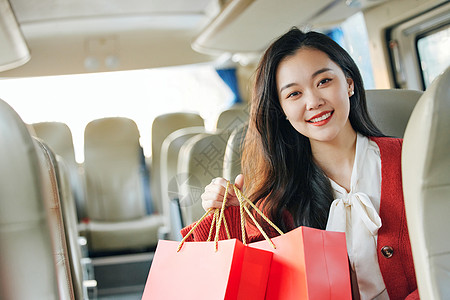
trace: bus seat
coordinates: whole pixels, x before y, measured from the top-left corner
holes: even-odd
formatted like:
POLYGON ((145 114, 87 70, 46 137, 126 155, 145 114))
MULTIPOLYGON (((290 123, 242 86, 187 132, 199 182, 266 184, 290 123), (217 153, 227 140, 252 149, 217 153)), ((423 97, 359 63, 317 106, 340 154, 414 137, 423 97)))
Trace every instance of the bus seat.
POLYGON ((67 267, 67 253, 64 242, 64 233, 58 206, 59 199, 55 185, 53 169, 47 164, 44 153, 36 140, 32 138, 25 124, 13 109, 4 101, 0 99, 0 169, 3 170, 1 178, 0 203, 0 298, 12 300, 19 299, 74 299, 71 281, 70 272, 67 267))
POLYGON ((199 134, 191 138, 181 147, 178 160, 179 184, 178 189, 180 196, 179 200, 183 218, 187 225, 195 221, 201 218, 204 213, 201 203, 200 197, 203 192, 205 186, 209 184, 213 178, 219 177, 223 177, 223 161, 227 142, 231 132, 227 130, 223 131, 218 131, 214 133, 207 133, 199 134))
POLYGON ((402 154, 402 163, 403 185, 407 220, 419 292, 421 299, 448 299, 450 292, 450 241, 448 231, 450 227, 450 127, 450 67, 438 77, 434 81, 427 89, 417 104, 408 123, 404 138, 402 154))
MULTIPOLYGON (((73 274, 71 269, 73 265, 69 253, 70 244, 71 240, 67 235, 72 229, 68 231, 67 226, 70 224, 63 214, 62 186, 57 173, 57 162, 51 149, 41 140, 34 138, 34 142, 38 150, 38 156, 41 163, 41 174, 42 182, 47 187, 44 191, 44 200, 46 204, 49 217, 49 221, 52 238, 53 249, 56 262, 58 281, 61 299, 75 299, 75 295, 82 298, 82 293, 75 293, 75 288, 80 287, 81 282, 76 282, 72 275, 73 274)), ((78 290, 77 292, 82 292, 78 290)))
POLYGON ((55 167, 56 177, 58 184, 61 203, 61 208, 64 221, 64 228, 66 233, 68 253, 72 279, 73 281, 75 299, 88 299, 88 293, 87 288, 83 281, 88 280, 86 266, 82 262, 83 258, 86 262, 86 257, 82 257, 81 243, 81 238, 78 231, 78 224, 76 207, 71 185, 69 179, 69 170, 63 158, 58 155, 48 151, 55 167))
POLYGON ((88 221, 85 227, 89 250, 93 252, 128 251, 139 251, 154 247, 157 242, 158 229, 163 223, 163 216, 147 214, 144 186, 141 169, 142 153, 139 142, 139 131, 135 122, 130 119, 121 117, 111 117, 94 120, 88 123, 85 129, 85 139, 84 150, 85 158, 84 165, 87 195, 86 206, 88 221))
POLYGON ((227 130, 231 131, 235 128, 244 123, 247 123, 249 118, 249 114, 247 105, 239 104, 240 105, 235 105, 221 112, 218 117, 216 127, 219 130, 227 130))
POLYGON ((76 210, 78 221, 86 217, 85 212, 85 188, 82 182, 82 172, 78 163, 76 162, 72 135, 70 128, 64 123, 60 122, 40 122, 31 124, 34 131, 33 135, 43 140, 53 151, 55 153, 63 158, 68 169, 69 173, 69 181, 72 186, 72 191, 74 195, 77 211, 76 210))
POLYGON ((181 217, 181 213, 179 204, 178 183, 179 176, 177 168, 178 158, 180 150, 183 145, 187 140, 196 135, 205 132, 205 127, 196 126, 179 129, 169 134, 162 144, 161 151, 161 186, 163 205, 163 212, 166 219, 165 223, 167 226, 166 231, 170 240, 181 240, 180 230, 184 227, 184 223, 181 217))
POLYGON ((59 122, 40 122, 31 124, 37 137, 43 140, 47 145, 51 147, 52 151, 62 157, 68 166, 76 163, 73 143, 72 134, 69 127, 65 123, 59 122))
POLYGON ((162 212, 162 197, 160 176, 161 169, 160 165, 161 153, 161 147, 166 137, 171 133, 176 130, 183 128, 197 126, 204 126, 204 120, 199 114, 187 112, 178 112, 174 113, 168 113, 157 116, 152 123, 152 149, 150 174, 151 190, 154 205, 157 212, 162 212))
POLYGON ((372 119, 378 127, 385 135, 402 138, 410 115, 414 107, 422 93, 421 91, 398 89, 376 89, 372 90, 367 90, 366 93, 367 105, 369 113, 372 119))
POLYGON ((241 174, 241 157, 243 144, 245 136, 247 131, 248 125, 247 123, 244 123, 239 126, 233 130, 228 140, 224 156, 223 169, 223 176, 224 178, 233 182, 237 175, 241 174))

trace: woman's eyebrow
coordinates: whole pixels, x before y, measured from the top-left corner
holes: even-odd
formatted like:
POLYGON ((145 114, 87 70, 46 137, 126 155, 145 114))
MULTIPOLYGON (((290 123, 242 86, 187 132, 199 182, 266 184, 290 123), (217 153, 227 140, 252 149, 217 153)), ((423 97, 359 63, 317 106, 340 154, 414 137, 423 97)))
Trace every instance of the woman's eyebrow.
POLYGON ((279 92, 280 94, 283 90, 295 85, 297 84, 295 83, 291 83, 287 84, 285 86, 281 87, 279 92))
POLYGON ((311 77, 312 78, 313 78, 318 75, 325 72, 333 70, 330 68, 323 68, 321 69, 320 69, 312 74, 311 77))

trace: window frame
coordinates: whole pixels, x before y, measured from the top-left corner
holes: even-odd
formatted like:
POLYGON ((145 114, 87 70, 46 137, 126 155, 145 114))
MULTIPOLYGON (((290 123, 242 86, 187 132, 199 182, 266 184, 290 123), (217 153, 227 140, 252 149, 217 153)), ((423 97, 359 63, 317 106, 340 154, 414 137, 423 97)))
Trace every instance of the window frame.
POLYGON ((415 42, 417 61, 417 63, 420 68, 420 73, 422 81, 422 85, 425 90, 427 87, 425 82, 425 78, 424 73, 422 69, 422 63, 421 56, 419 50, 419 40, 430 36, 437 33, 445 30, 450 29, 450 20, 448 24, 443 24, 440 26, 436 28, 431 29, 427 31, 425 31, 420 34, 416 36, 415 42))
POLYGON ((387 28, 385 34, 387 51, 389 58, 391 79, 392 83, 395 88, 401 88, 417 90, 425 90, 425 85, 419 55, 417 44, 418 40, 437 31, 450 25, 450 1, 439 5, 425 12, 387 28))

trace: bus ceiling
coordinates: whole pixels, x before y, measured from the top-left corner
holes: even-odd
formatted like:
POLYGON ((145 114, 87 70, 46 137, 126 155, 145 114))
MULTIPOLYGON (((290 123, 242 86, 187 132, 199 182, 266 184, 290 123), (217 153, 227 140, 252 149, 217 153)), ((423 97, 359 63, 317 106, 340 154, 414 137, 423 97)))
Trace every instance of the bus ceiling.
MULTIPOLYGON (((271 40, 292 26, 307 26, 313 25, 326 26, 338 23, 354 13, 382 3, 387 0, 327 0, 309 1, 287 0, 274 1, 270 0, 233 0, 229 1, 211 0, 169 1, 165 0, 101 1, 94 2, 85 0, 9 0, 19 26, 8 24, 2 25, 9 30, 22 31, 25 41, 14 42, 15 47, 19 44, 28 45, 31 53, 31 60, 17 69, 0 73, 1 77, 56 75, 109 71, 139 69, 191 64, 213 61, 224 52, 251 54, 260 53, 271 40)), ((1 0, 1 3, 9 4, 7 0, 1 0)))
MULTIPOLYGON (((18 38, 9 40, 9 45, 19 53, 20 61, 23 65, 8 71, 0 72, 0 77, 17 77, 72 74, 142 69, 213 62, 222 54, 236 54, 238 62, 249 61, 254 62, 263 49, 275 38, 294 25, 304 29, 327 29, 337 25, 357 12, 365 12, 392 2, 385 0, 319 0, 315 1, 283 0, 189 0, 132 0, 128 1, 116 0, 103 1, 73 0, 0 0, 3 6, 10 3, 13 12, 9 13, 10 20, 15 15, 17 23, 11 22, 4 25, 3 11, 1 25, 6 30, 13 31, 18 38)), ((2 61, 4 54, 0 52, 0 65, 8 65, 2 61)), ((426 2, 441 2, 444 0, 427 0, 426 2)))

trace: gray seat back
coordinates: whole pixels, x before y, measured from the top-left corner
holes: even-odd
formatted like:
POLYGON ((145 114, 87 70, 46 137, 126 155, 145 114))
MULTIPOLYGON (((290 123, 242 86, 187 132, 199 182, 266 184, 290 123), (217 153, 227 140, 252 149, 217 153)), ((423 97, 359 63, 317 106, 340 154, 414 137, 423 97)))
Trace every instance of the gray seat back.
POLYGON ((64 160, 61 156, 56 155, 50 156, 55 166, 56 175, 59 188, 59 192, 61 203, 62 214, 64 221, 64 227, 66 236, 70 267, 74 290, 75 299, 87 299, 87 289, 83 283, 84 279, 88 279, 83 277, 85 272, 81 263, 82 257, 81 244, 80 246, 79 239, 78 226, 75 201, 71 189, 72 187, 69 181, 69 171, 64 160))
POLYGON ((84 164, 87 195, 87 214, 90 219, 97 221, 113 222, 137 219, 146 215, 144 191, 140 168, 141 158, 140 154, 139 131, 135 122, 127 118, 115 117, 94 120, 88 123, 85 129, 85 142, 84 147, 85 159, 84 164))
POLYGON ((154 214, 148 214, 145 190, 145 177, 142 171, 142 163, 143 157, 139 141, 139 133, 136 123, 130 119, 119 117, 112 117, 91 121, 85 128, 85 159, 84 164, 87 194, 87 214, 89 218, 85 228, 89 251, 99 253, 117 251, 140 251, 147 250, 155 246, 158 240, 158 230, 163 224, 162 216, 154 214))
POLYGON ((168 227, 169 239, 174 240, 180 240, 181 236, 180 231, 184 224, 181 218, 178 189, 179 181, 181 177, 177 168, 178 164, 178 159, 181 147, 191 138, 198 134, 206 132, 204 127, 197 126, 179 129, 171 133, 164 141, 161 148, 161 187, 163 203, 163 210, 166 221, 165 223, 168 227))
POLYGON ((233 182, 237 175, 241 174, 241 162, 243 146, 244 141, 248 126, 248 124, 244 123, 239 126, 234 130, 232 132, 228 140, 224 156, 223 175, 224 178, 233 182))
POLYGON ((79 164, 75 161, 75 154, 72 135, 70 128, 65 123, 59 122, 40 122, 32 124, 34 135, 43 140, 47 145, 51 147, 52 151, 63 158, 68 172, 69 181, 75 202, 77 211, 76 212, 77 216, 80 220, 85 217, 85 189, 79 164))
POLYGON ((381 131, 386 135, 396 137, 402 138, 410 115, 414 107, 422 93, 421 91, 396 89, 395 89, 379 89, 375 90, 366 90, 367 105, 369 113, 372 119, 381 131))
POLYGON ((59 122, 40 122, 38 123, 33 123, 32 125, 36 136, 43 140, 48 145, 51 147, 52 151, 60 156, 64 159, 66 165, 71 167, 76 165, 75 155, 73 143, 72 134, 69 127, 65 123, 59 122))
POLYGON ((249 114, 247 105, 243 104, 239 104, 241 105, 236 105, 221 112, 218 117, 216 127, 219 130, 227 130, 232 131, 243 123, 247 123, 249 118, 249 114))
POLYGON ((210 183, 213 178, 223 176, 223 162, 226 147, 231 131, 218 131, 214 133, 205 133, 194 136, 185 143, 180 150, 178 161, 178 168, 180 176, 178 189, 180 196, 180 204, 183 217, 186 224, 190 224, 199 219, 204 213, 201 203, 201 195, 206 185, 210 183))
POLYGON ((169 134, 179 129, 188 127, 199 126, 204 126, 204 120, 198 113, 190 113, 178 112, 176 113, 169 113, 157 116, 152 123, 152 155, 150 173, 151 191, 154 204, 157 212, 163 212, 162 204, 161 185, 160 176, 161 168, 160 164, 161 158, 161 148, 164 141, 169 134))
POLYGON ((50 230, 58 284, 61 299, 75 299, 74 282, 72 278, 71 265, 68 247, 69 240, 67 238, 66 226, 62 211, 61 195, 60 193, 61 189, 60 182, 57 175, 56 168, 57 168, 54 154, 48 146, 38 139, 33 139, 36 146, 41 168, 41 178, 44 185, 44 201, 46 205, 50 230))

